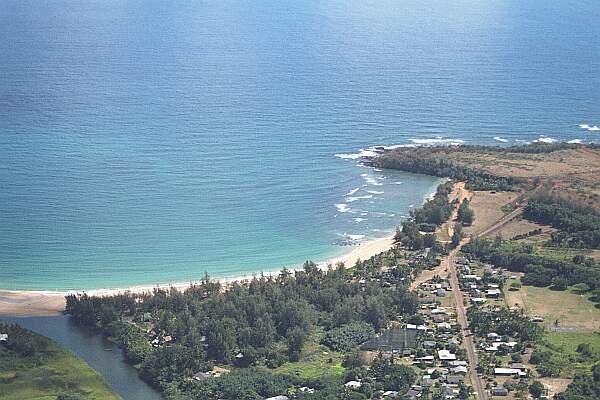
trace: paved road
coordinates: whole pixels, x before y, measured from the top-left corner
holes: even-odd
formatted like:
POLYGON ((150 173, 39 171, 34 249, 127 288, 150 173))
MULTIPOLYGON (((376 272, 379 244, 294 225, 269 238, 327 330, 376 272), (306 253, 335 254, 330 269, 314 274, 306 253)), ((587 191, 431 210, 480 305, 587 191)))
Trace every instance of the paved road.
POLYGON ((462 244, 450 252, 446 260, 450 276, 450 280, 452 291, 456 305, 457 317, 463 334, 469 367, 469 373, 471 377, 471 383, 479 400, 486 400, 487 396, 482 382, 476 371, 478 363, 477 353, 475 347, 472 336, 468 334, 468 324, 464 302, 464 297, 460 288, 455 266, 455 256, 462 246, 462 244))

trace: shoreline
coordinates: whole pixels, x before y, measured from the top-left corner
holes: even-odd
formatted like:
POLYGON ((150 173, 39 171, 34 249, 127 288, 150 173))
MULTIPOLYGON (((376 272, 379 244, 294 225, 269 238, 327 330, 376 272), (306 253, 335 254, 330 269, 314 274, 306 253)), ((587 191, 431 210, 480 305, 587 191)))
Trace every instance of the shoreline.
MULTIPOLYGON (((121 288, 105 288, 86 290, 67 290, 63 291, 35 290, 8 290, 0 289, 0 316, 32 317, 61 315, 65 307, 65 295, 73 293, 86 293, 92 296, 110 296, 126 292, 141 293, 150 292, 156 288, 185 290, 192 284, 199 282, 159 283, 152 285, 144 285, 121 288)), ((348 253, 317 264, 319 268, 324 269, 331 265, 343 262, 347 268, 354 266, 357 260, 365 260, 392 248, 394 234, 385 237, 366 241, 355 246, 348 253)), ((241 281, 249 280, 256 276, 277 276, 285 267, 278 270, 269 272, 257 271, 247 275, 219 278, 212 279, 225 285, 241 281)), ((293 271, 301 270, 301 267, 287 269, 293 271)))

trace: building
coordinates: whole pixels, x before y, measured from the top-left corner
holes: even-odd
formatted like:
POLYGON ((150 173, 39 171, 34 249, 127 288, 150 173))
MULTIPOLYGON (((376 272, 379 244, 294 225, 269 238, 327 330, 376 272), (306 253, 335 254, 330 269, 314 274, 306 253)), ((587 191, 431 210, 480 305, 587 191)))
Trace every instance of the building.
POLYGON ((501 295, 501 291, 498 289, 488 289, 486 292, 486 296, 492 298, 499 298, 501 295))
POLYGON ((508 391, 506 388, 500 387, 495 387, 490 390, 490 394, 493 396, 506 396, 508 395, 508 391))
POLYGON ((494 374, 497 376, 517 376, 522 377, 527 376, 527 372, 520 369, 512 368, 494 368, 494 374))
POLYGON ((3 333, 1 334, 0 335, 0 342, 4 342, 8 341, 8 334, 3 333))
POLYGON ((438 352, 438 356, 440 360, 445 361, 451 361, 456 360, 456 355, 452 353, 448 350, 439 350, 438 352))
POLYGON ((282 395, 273 397, 271 397, 264 400, 290 400, 289 397, 282 395))
POLYGON ((344 386, 347 388, 355 389, 359 389, 362 385, 362 383, 358 381, 353 381, 346 382, 344 386))

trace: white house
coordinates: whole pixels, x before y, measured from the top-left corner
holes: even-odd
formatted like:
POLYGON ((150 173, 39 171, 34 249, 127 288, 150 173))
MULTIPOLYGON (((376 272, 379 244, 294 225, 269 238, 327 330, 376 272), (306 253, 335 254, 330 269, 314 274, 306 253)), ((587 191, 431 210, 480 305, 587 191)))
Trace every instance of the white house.
POLYGON ((448 350, 439 350, 438 353, 439 360, 448 361, 456 360, 456 355, 452 353, 448 350))

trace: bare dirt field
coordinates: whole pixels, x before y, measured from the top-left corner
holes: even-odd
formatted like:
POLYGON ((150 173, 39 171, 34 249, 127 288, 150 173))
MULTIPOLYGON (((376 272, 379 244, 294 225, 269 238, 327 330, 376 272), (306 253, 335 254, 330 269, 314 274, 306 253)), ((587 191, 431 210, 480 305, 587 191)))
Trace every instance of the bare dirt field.
POLYGON ((502 207, 514 201, 519 194, 515 192, 501 192, 477 191, 473 193, 470 201, 470 205, 474 212, 475 218, 472 226, 465 228, 465 233, 468 235, 482 231, 491 226, 503 217, 505 213, 502 209, 502 207))

